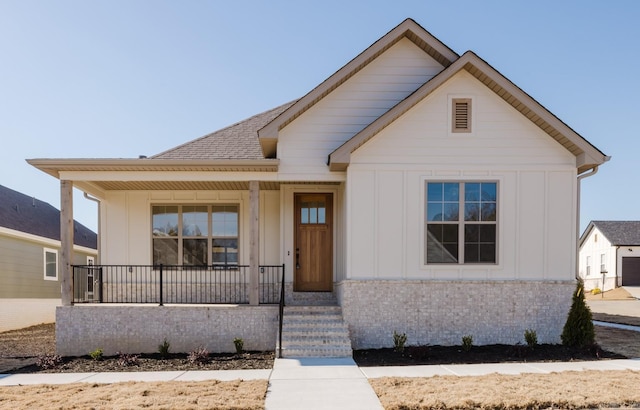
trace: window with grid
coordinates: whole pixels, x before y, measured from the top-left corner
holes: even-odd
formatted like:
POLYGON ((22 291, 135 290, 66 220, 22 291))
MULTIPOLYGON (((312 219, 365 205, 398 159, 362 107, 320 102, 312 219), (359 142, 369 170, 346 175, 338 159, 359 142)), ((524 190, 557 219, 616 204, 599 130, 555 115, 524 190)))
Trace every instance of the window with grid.
POLYGON ((492 264, 497 262, 497 182, 426 182, 426 242, 425 258, 427 264, 476 264, 483 263, 492 264))
POLYGON ((44 280, 58 280, 58 251, 54 249, 44 248, 44 280))
POLYGON ((181 264, 195 266, 215 264, 220 265, 238 265, 238 205, 160 205, 152 207, 152 218, 153 264, 177 265, 181 264))

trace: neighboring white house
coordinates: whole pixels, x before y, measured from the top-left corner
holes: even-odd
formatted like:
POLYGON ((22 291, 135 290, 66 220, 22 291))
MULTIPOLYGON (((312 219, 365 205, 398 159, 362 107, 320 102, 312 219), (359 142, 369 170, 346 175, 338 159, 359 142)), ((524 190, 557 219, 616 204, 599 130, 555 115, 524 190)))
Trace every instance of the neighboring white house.
MULTIPOLYGON (((51 205, 32 197, 0 185, 0 331, 12 330, 42 323, 51 323, 55 321, 55 309, 61 304, 59 255, 60 251, 60 211, 51 205)), ((75 235, 75 244, 73 252, 74 263, 85 264, 89 261, 95 261, 97 254, 97 235, 77 221, 74 225, 75 235)))
POLYGON ((605 291, 622 286, 640 286, 640 221, 591 221, 580 238, 579 247, 579 274, 585 285, 585 290, 591 290, 595 288, 605 291))
MULTIPOLYGON (((104 265, 151 265, 215 265, 216 269, 235 264, 251 266, 248 295, 249 306, 174 309, 73 306, 63 287, 64 307, 58 309, 59 335, 82 332, 87 345, 76 350, 99 346, 117 331, 122 340, 138 341, 121 349, 154 350, 163 337, 206 337, 210 352, 220 348, 213 339, 224 333, 228 350, 234 334, 245 334, 245 348, 272 347, 278 311, 260 304, 258 265, 285 265, 287 299, 313 292, 334 293, 350 332, 353 348, 392 346, 393 331, 406 332, 410 344, 459 344, 463 335, 473 335, 474 344, 522 342, 524 329, 535 329, 541 343, 558 343, 575 288, 579 179, 610 159, 472 51, 459 55, 408 18, 301 98, 149 158, 123 159, 31 159, 29 163, 61 180, 63 214, 72 214, 69 193, 73 185, 100 200, 100 256, 104 265)), ((64 347, 80 342, 67 338, 64 347)))

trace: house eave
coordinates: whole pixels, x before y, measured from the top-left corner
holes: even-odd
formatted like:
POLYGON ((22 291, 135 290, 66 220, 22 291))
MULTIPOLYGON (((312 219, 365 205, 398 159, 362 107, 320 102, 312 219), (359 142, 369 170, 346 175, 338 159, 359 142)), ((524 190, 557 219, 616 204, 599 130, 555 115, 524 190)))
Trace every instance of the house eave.
POLYGON ((275 159, 248 160, 242 159, 214 160, 175 160, 142 158, 140 159, 27 159, 28 163, 38 169, 54 177, 59 179, 61 172, 69 171, 80 172, 85 171, 89 172, 104 171, 144 171, 148 172, 185 171, 232 172, 278 172, 279 160, 275 159))
POLYGON ((258 131, 259 138, 265 157, 271 157, 270 153, 275 151, 275 141, 277 141, 279 131, 349 79, 403 38, 407 38, 445 67, 451 65, 460 56, 452 50, 412 19, 407 19, 378 40, 356 57, 270 122, 258 131))

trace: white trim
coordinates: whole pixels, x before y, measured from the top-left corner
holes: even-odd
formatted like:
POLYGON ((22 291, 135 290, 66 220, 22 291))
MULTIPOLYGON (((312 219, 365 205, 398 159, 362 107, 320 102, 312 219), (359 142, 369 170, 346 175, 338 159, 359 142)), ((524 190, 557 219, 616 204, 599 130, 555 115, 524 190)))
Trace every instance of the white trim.
POLYGON ((58 273, 59 269, 58 264, 58 250, 49 248, 43 248, 43 276, 44 280, 53 281, 58 281, 58 273), (51 253, 55 255, 55 277, 49 276, 47 274, 47 269, 48 265, 47 256, 48 253, 51 253))
MULTIPOLYGON (((56 247, 59 248, 62 246, 60 241, 36 235, 31 234, 16 230, 4 227, 0 227, 0 236, 5 236, 9 237, 23 240, 38 243, 44 246, 56 247)), ((97 255, 97 250, 90 248, 78 245, 74 245, 74 251, 79 252, 92 254, 97 255)))

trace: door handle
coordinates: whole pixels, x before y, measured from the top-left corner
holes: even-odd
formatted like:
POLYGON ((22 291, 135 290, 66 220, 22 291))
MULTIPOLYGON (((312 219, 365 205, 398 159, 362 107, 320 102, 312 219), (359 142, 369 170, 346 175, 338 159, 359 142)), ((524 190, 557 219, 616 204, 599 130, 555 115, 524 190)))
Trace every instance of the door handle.
POLYGON ((296 269, 300 269, 300 249, 298 248, 296 248, 296 269))

